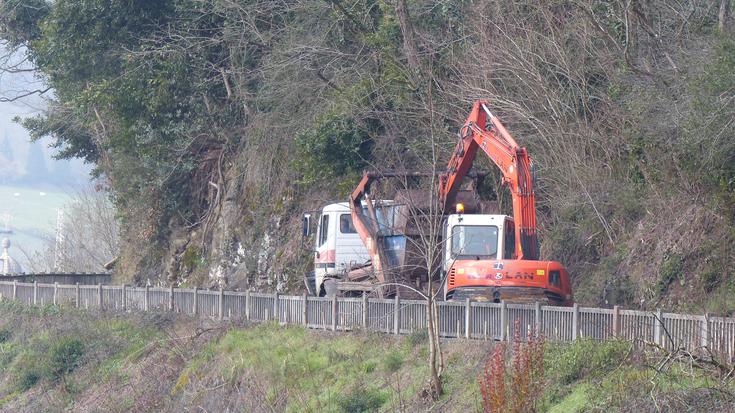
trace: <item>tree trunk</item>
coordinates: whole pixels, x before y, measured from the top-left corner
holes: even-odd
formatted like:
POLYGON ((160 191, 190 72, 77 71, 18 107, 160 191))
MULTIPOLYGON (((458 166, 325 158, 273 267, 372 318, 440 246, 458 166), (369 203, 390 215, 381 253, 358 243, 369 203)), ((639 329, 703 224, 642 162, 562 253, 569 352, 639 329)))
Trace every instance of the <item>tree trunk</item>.
POLYGON ((718 15, 719 24, 718 26, 721 33, 725 33, 729 28, 730 10, 731 4, 731 0, 720 0, 719 14, 718 15))
POLYGON ((418 71, 419 67, 418 50, 415 39, 415 33, 410 18, 407 7, 406 0, 397 0, 395 7, 396 13, 398 17, 403 38, 403 47, 408 63, 409 69, 413 71, 418 71))
POLYGON ((432 398, 436 399, 443 393, 443 389, 441 379, 441 372, 443 363, 437 362, 444 358, 441 354, 438 330, 438 325, 436 317, 434 294, 433 288, 433 284, 430 280, 427 298, 427 322, 429 345, 430 388, 432 398))

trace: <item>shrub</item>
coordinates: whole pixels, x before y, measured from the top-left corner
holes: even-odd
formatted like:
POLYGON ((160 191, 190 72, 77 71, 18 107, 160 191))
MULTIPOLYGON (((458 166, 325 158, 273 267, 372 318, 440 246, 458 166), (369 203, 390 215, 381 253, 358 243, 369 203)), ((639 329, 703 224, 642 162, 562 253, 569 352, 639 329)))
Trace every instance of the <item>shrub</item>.
POLYGON ((53 344, 49 352, 49 371, 52 377, 56 379, 74 370, 79 364, 84 354, 84 345, 78 338, 70 337, 62 337, 53 344))
POLYGON ((522 341, 520 323, 516 321, 513 343, 509 348, 505 343, 497 344, 488 358, 483 371, 478 381, 482 398, 483 412, 525 412, 534 411, 543 394, 539 389, 543 387, 544 373, 544 337, 538 337, 533 333, 529 333, 526 341, 522 341))
POLYGON ((399 352, 395 351, 391 351, 393 352, 388 353, 384 361, 384 366, 387 371, 392 373, 398 371, 401 367, 403 363, 403 358, 399 352))
POLYGON ((712 268, 709 268, 701 274, 701 280, 703 291, 706 293, 711 293, 720 285, 722 280, 720 270, 712 268))
POLYGON ((562 351, 549 357, 547 362, 549 370, 557 383, 564 385, 570 384, 588 375, 601 376, 622 363, 629 351, 630 344, 623 341, 611 341, 599 342, 589 339, 582 339, 563 347, 562 351))
POLYGON ((40 372, 35 369, 28 369, 20 372, 16 378, 16 388, 21 391, 25 391, 31 388, 40 380, 41 376, 40 372))
POLYGON ((735 132, 735 126, 731 120, 735 112, 732 102, 735 85, 735 37, 730 35, 722 37, 714 49, 714 55, 701 76, 695 79, 691 87, 693 94, 689 124, 686 128, 687 146, 680 156, 679 162, 688 173, 691 180, 710 190, 721 202, 721 209, 730 219, 734 219, 735 193, 735 154, 735 140, 730 138, 735 132))
POLYGON ((420 345, 428 341, 428 330, 423 329, 412 332, 407 339, 409 344, 413 347, 420 345))
POLYGON ((46 360, 44 359, 43 355, 28 349, 26 349, 17 354, 12 363, 11 372, 12 381, 15 391, 23 392, 33 387, 44 377, 47 370, 46 360))
POLYGON ((338 113, 330 113, 317 120, 315 125, 297 137, 297 146, 299 150, 299 156, 296 161, 296 169, 303 174, 303 181, 307 184, 312 184, 322 179, 340 177, 340 176, 359 173, 368 163, 371 158, 372 144, 370 137, 370 125, 362 124, 350 116, 338 113))
POLYGON ((11 337, 12 333, 10 329, 6 327, 3 327, 0 331, 0 343, 4 343, 8 341, 11 337))
POLYGON ((387 398, 383 393, 375 389, 356 388, 348 394, 344 395, 339 401, 339 406, 342 411, 352 413, 374 411, 380 408, 385 402, 387 398))
POLYGON ((680 278, 683 270, 683 259, 679 254, 674 254, 669 256, 664 260, 660 269, 659 288, 659 293, 664 293, 672 282, 680 278))

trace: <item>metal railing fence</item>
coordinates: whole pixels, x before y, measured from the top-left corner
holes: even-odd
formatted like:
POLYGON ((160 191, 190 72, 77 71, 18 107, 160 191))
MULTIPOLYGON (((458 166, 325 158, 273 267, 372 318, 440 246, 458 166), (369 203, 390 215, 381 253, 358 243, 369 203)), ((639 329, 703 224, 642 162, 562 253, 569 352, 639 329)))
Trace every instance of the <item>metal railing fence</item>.
MULTIPOLYGON (((12 299, 28 305, 69 305, 81 308, 113 310, 142 311, 164 310, 201 317, 259 322, 272 321, 334 331, 363 330, 397 334, 409 334, 426 328, 428 323, 426 301, 395 299, 298 296, 250 292, 151 287, 70 285, 12 282, 0 281, 0 299, 12 299)), ((525 339, 530 334, 541 334, 549 341, 569 342, 582 338, 598 340, 620 339, 651 342, 668 349, 705 350, 735 362, 735 318, 728 318, 656 312, 600 308, 543 306, 539 304, 521 304, 468 302, 438 301, 438 323, 440 334, 445 337, 492 340, 525 339)))

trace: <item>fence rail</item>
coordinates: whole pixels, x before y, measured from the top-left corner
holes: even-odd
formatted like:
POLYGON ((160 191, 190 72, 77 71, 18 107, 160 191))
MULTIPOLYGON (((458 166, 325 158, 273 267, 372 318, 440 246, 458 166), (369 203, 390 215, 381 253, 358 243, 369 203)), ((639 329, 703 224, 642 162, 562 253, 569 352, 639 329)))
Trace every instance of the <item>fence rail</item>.
MULTIPOLYGON (((0 299, 13 299, 29 305, 69 305, 84 308, 138 311, 165 310, 202 317, 233 320, 270 321, 336 331, 345 331, 358 329, 396 334, 407 334, 427 328, 427 305, 425 301, 395 299, 296 296, 236 291, 118 286, 42 284, 0 281, 0 299)), ((493 340, 511 340, 518 334, 522 340, 529 334, 541 333, 550 341, 570 342, 582 338, 598 340, 619 339, 651 342, 671 350, 681 348, 691 351, 706 351, 717 354, 731 362, 735 360, 735 318, 727 318, 669 313, 599 308, 543 306, 537 303, 529 305, 520 304, 468 302, 440 301, 437 308, 439 332, 444 337, 493 340)))

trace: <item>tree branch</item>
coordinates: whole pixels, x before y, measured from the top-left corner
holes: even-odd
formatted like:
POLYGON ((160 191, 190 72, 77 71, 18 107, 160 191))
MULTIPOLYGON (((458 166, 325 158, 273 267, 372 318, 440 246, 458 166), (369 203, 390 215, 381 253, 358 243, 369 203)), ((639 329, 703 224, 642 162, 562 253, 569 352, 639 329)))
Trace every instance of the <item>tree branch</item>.
POLYGON ((6 97, 4 96, 0 97, 0 103, 4 103, 13 102, 24 98, 33 95, 42 95, 46 93, 53 88, 49 87, 43 89, 37 89, 30 91, 28 91, 12 97, 6 97))

